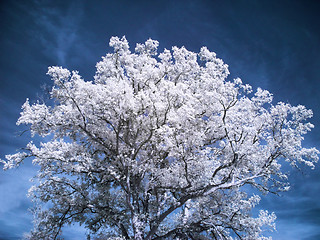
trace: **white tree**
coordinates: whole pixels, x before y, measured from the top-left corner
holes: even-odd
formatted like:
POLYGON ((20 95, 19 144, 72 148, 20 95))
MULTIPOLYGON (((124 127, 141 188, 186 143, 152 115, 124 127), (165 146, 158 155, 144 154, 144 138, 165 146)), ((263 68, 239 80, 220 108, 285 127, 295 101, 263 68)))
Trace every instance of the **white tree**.
POLYGON ((110 239, 254 239, 263 239, 263 229, 267 226, 274 228, 275 215, 262 210, 255 218, 250 211, 259 201, 259 195, 245 193, 244 185, 249 185, 263 192, 288 190, 287 177, 281 170, 281 162, 287 161, 292 165, 303 163, 312 167, 318 158, 318 151, 314 148, 307 149, 301 146, 302 137, 314 126, 306 121, 313 113, 302 106, 292 106, 283 102, 272 104, 272 94, 265 90, 259 89, 253 93, 250 86, 243 84, 239 78, 232 81, 227 80, 228 66, 205 47, 197 54, 177 47, 157 53, 158 41, 148 40, 143 44, 137 44, 133 54, 125 38, 111 37, 110 46, 114 48, 114 52, 106 55, 97 65, 94 81, 84 81, 76 71, 71 72, 60 67, 50 67, 48 73, 52 77, 54 84, 50 94, 55 103, 38 103, 30 105, 27 99, 17 124, 29 124, 32 136, 38 135, 46 139, 38 147, 30 141, 24 152, 6 156, 4 170, 17 166, 27 158, 33 159, 33 163, 40 166, 37 183, 30 190, 30 195, 35 201, 35 226, 30 235, 30 239, 57 239, 63 226, 77 222, 84 225, 93 234, 102 233, 110 239))

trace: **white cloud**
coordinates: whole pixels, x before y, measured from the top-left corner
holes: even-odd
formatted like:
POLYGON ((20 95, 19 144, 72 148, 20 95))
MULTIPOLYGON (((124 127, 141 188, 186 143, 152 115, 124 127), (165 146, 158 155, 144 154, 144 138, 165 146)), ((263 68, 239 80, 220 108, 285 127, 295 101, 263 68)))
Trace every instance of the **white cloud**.
POLYGON ((68 52, 77 39, 78 37, 78 33, 79 25, 83 15, 83 1, 72 1, 62 9, 61 6, 58 8, 52 5, 40 3, 37 2, 36 9, 30 12, 35 21, 37 26, 35 33, 40 41, 40 43, 45 50, 45 54, 49 56, 53 56, 57 59, 57 63, 61 65, 66 65, 66 60, 68 56, 68 52))

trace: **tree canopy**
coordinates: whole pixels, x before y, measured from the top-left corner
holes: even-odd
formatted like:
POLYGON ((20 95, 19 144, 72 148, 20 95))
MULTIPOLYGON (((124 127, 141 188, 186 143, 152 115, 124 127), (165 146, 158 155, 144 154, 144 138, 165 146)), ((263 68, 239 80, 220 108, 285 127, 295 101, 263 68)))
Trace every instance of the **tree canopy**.
POLYGON ((312 111, 302 106, 292 106, 286 102, 272 103, 272 94, 259 88, 254 92, 250 85, 242 83, 241 79, 228 80, 228 66, 205 47, 196 53, 177 47, 157 53, 159 42, 149 39, 143 44, 137 44, 134 52, 130 51, 129 44, 125 38, 112 37, 109 44, 115 51, 106 55, 96 66, 97 70, 93 81, 84 81, 77 71, 70 71, 61 67, 50 67, 48 73, 54 82, 50 95, 53 101, 30 104, 28 98, 23 106, 23 110, 17 124, 28 124, 32 135, 43 136, 43 143, 35 144, 31 141, 22 152, 6 156, 7 160, 3 161, 5 169, 16 167, 26 159, 31 158, 34 164, 40 166, 36 181, 29 193, 35 203, 33 211, 35 215, 34 228, 29 235, 30 239, 57 239, 63 226, 77 222, 83 225, 95 236, 101 234, 109 239, 155 240, 160 239, 267 239, 263 234, 265 227, 274 228, 275 214, 262 209, 257 217, 252 215, 252 209, 259 203, 260 197, 248 190, 247 185, 264 193, 289 190, 287 175, 281 171, 282 163, 287 162, 294 166, 305 164, 313 168, 318 158, 318 149, 302 147, 303 136, 314 127, 307 121, 312 115, 312 111))

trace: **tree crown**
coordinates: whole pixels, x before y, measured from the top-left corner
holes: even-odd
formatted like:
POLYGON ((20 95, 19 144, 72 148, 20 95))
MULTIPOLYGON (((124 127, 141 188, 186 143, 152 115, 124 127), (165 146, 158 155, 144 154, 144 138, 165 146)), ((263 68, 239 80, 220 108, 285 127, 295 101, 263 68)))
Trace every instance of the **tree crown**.
POLYGON ((77 71, 70 71, 61 67, 50 67, 48 73, 54 82, 50 94, 54 104, 39 103, 31 104, 27 100, 17 124, 29 124, 32 136, 46 137, 46 141, 37 146, 30 141, 24 152, 6 156, 7 161, 3 161, 5 170, 17 166, 26 158, 31 157, 34 164, 39 165, 38 183, 30 189, 30 194, 37 203, 35 209, 35 227, 29 238, 34 239, 54 239, 58 237, 63 225, 78 222, 95 234, 102 233, 109 238, 138 239, 265 239, 262 234, 264 224, 274 228, 275 215, 261 210, 258 217, 252 217, 251 210, 259 201, 259 195, 248 195, 241 186, 249 185, 264 192, 288 190, 287 175, 281 172, 281 162, 286 161, 295 166, 301 163, 313 167, 318 158, 318 151, 314 148, 302 148, 303 135, 312 129, 313 125, 306 120, 312 116, 312 111, 300 105, 296 106, 281 102, 272 104, 272 94, 259 88, 254 93, 250 85, 242 83, 241 79, 227 80, 228 66, 204 46, 198 54, 183 48, 173 47, 171 51, 166 49, 161 53, 157 54, 158 42, 150 39, 143 44, 137 44, 134 53, 130 52, 129 44, 125 38, 112 37, 109 44, 115 51, 106 55, 96 66, 97 70, 93 81, 84 81, 77 71))

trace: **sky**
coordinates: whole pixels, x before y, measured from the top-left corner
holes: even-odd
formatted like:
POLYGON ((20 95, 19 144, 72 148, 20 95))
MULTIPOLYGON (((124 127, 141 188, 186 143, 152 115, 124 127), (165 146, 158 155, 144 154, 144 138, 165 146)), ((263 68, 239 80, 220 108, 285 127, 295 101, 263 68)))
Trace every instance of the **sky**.
MULTIPOLYGON (((187 0, 179 1, 170 0, 154 1, 125 0, 109 1, 86 1, 82 0, 56 1, 42 0, 16 1, 2 0, 0 6, 0 159, 4 159, 6 154, 12 154, 25 146, 30 140, 30 134, 20 134, 24 128, 15 124, 21 110, 21 106, 28 97, 32 102, 45 97, 45 91, 51 84, 51 80, 46 74, 48 66, 62 66, 72 70, 78 70, 85 79, 92 80, 95 72, 95 65, 105 54, 111 50, 108 44, 110 37, 125 35, 132 47, 151 38, 160 41, 160 49, 185 46, 189 50, 197 52, 202 46, 206 46, 229 65, 230 79, 240 77, 244 83, 249 83, 254 89, 260 87, 273 93, 275 102, 280 101, 287 102, 293 105, 301 104, 313 110, 314 116, 311 121, 315 126, 314 130, 305 137, 304 145, 308 147, 314 146, 320 149, 320 94, 317 94, 320 86, 320 1, 266 0, 230 1, 226 0, 198 1, 187 0)), ((301 170, 293 169, 290 176, 291 190, 278 196, 269 195, 263 196, 259 208, 274 212, 277 216, 277 232, 267 233, 276 240, 290 239, 307 240, 320 240, 320 164, 316 164, 315 171, 303 166, 301 170)), ((32 229, 32 215, 27 210, 33 205, 26 195, 32 183, 28 180, 38 171, 30 162, 25 162, 20 168, 8 171, 0 171, 0 240, 21 239, 24 233, 32 229)), ((65 229, 64 235, 65 239, 85 239, 84 235, 85 231, 76 226, 65 229)))

